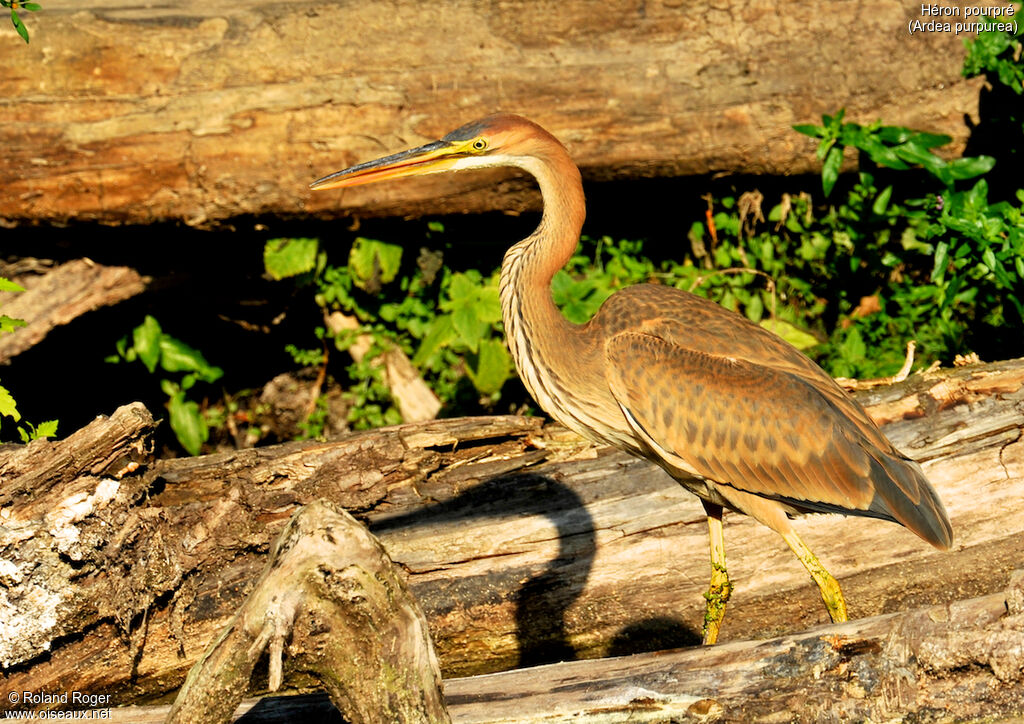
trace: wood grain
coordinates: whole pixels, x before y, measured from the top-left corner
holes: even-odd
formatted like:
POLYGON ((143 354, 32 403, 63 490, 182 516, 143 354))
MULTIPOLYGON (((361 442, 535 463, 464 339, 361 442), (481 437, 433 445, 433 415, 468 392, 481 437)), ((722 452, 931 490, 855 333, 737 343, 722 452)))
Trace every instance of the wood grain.
POLYGON ((705 6, 670 1, 614 0, 596 9, 584 0, 529 2, 470 0, 329 3, 306 0, 194 0, 151 6, 125 1, 50 0, 40 13, 27 14, 33 41, 24 46, 9 25, 0 27, 0 105, 3 109, 5 152, 0 157, 0 218, 9 225, 72 220, 132 225, 171 220, 206 227, 245 215, 319 216, 414 215, 536 208, 539 200, 530 182, 501 173, 425 179, 339 193, 310 193, 310 181, 347 165, 432 140, 467 121, 500 110, 518 112, 546 126, 568 146, 588 181, 739 173, 786 175, 818 171, 813 142, 790 129, 846 106, 849 119, 868 124, 878 119, 953 136, 952 154, 962 149, 968 131, 963 118, 976 116, 980 82, 960 78, 963 46, 953 33, 907 33, 907 21, 918 16, 919 6, 890 0, 851 3, 774 0, 754 3, 730 0, 705 6))

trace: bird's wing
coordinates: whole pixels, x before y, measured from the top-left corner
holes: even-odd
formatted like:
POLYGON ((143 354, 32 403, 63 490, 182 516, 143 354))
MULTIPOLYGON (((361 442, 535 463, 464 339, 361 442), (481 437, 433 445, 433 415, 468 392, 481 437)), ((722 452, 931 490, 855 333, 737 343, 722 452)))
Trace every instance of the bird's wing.
POLYGON ((609 298, 606 304, 610 316, 625 320, 619 332, 642 332, 665 340, 685 349, 696 350, 717 358, 731 358, 787 374, 804 381, 816 390, 841 412, 867 440, 887 454, 899 455, 862 408, 844 392, 824 370, 781 338, 749 320, 706 299, 660 284, 644 284, 626 288, 609 298))
POLYGON ((704 353, 644 332, 622 332, 611 337, 605 345, 606 375, 609 387, 634 432, 667 466, 767 498, 787 501, 809 510, 842 512, 886 518, 902 523, 936 545, 949 545, 952 533, 939 500, 916 464, 899 456, 890 446, 879 450, 831 397, 801 375, 742 359, 704 353))

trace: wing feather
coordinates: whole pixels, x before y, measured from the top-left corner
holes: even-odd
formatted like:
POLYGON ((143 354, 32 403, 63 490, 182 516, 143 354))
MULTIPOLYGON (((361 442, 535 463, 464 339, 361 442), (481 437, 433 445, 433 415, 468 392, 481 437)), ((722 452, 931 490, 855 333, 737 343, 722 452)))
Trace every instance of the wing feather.
POLYGON ((780 365, 758 364, 747 359, 711 354, 685 347, 648 330, 621 332, 610 337, 605 345, 606 377, 611 392, 636 434, 659 456, 666 469, 684 471, 745 492, 789 503, 799 509, 873 516, 898 521, 939 547, 951 544, 951 529, 942 504, 917 465, 897 452, 858 405, 850 399, 823 373, 807 374, 801 361, 780 365))

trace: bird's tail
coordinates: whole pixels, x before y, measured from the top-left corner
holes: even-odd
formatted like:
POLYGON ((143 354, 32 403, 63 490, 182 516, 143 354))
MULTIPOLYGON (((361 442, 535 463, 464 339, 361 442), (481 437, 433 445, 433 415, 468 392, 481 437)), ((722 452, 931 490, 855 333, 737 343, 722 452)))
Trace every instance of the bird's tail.
POLYGON ((939 549, 946 550, 952 546, 953 536, 952 527, 942 501, 916 462, 899 454, 891 455, 883 453, 871 455, 871 479, 874 484, 875 495, 870 507, 872 512, 903 525, 939 549))

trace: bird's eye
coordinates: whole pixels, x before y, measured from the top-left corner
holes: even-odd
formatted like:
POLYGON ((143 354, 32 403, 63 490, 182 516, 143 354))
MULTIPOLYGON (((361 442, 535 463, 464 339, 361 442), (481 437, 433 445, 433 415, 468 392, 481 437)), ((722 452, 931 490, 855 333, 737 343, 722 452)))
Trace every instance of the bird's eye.
POLYGON ((482 151, 486 149, 488 145, 487 141, 482 138, 478 138, 472 143, 472 148, 477 151, 482 151))

